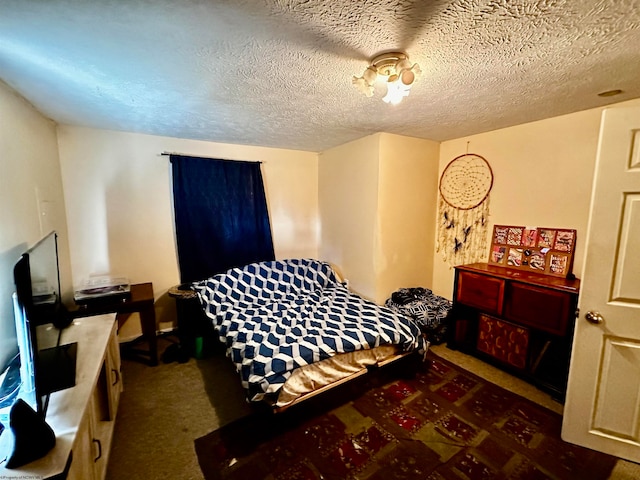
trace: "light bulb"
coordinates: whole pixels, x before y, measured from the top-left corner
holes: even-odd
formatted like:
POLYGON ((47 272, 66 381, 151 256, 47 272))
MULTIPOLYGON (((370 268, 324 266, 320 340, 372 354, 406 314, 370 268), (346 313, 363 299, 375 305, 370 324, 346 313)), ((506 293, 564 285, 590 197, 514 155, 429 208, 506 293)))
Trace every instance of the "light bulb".
POLYGON ((408 87, 402 83, 397 75, 392 75, 387 83, 387 93, 382 100, 387 103, 394 105, 400 104, 401 100, 409 94, 410 87, 408 87))

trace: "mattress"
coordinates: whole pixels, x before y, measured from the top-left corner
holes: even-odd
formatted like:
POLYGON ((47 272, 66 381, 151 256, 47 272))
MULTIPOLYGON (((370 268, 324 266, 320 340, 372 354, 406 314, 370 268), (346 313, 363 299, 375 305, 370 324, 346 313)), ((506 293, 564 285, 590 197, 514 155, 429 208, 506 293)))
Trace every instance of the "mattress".
POLYGON ((339 384, 344 380, 356 377, 367 372, 367 367, 383 364, 393 359, 399 358, 397 346, 391 345, 384 345, 368 350, 360 350, 336 355, 316 363, 306 365, 294 370, 282 387, 274 406, 282 410, 294 403, 301 400, 311 393, 316 393, 339 384))

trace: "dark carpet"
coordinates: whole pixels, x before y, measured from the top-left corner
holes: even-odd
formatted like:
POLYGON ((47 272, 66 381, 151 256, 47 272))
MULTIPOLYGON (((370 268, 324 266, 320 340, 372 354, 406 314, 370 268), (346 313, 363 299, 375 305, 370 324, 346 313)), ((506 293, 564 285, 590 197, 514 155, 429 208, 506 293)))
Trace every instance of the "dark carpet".
POLYGON ((242 418, 194 441, 201 470, 207 480, 283 479, 290 480, 334 480, 357 479, 386 480, 512 479, 527 480, 550 479, 607 479, 616 462, 616 458, 563 442, 560 438, 561 416, 484 380, 430 353, 427 359, 410 378, 400 378, 397 374, 367 375, 363 381, 333 395, 323 395, 276 415, 260 412, 242 418))

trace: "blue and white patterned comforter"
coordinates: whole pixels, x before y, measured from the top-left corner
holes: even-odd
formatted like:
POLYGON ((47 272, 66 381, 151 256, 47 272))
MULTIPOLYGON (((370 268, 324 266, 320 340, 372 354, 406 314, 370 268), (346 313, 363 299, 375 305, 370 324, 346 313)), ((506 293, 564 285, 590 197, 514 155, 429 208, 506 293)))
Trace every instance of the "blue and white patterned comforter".
POLYGON ((386 344, 397 344, 402 351, 425 351, 427 347, 418 327, 408 318, 350 292, 345 285, 337 280, 335 273, 328 263, 310 259, 293 259, 256 263, 233 269, 193 285, 208 316, 212 321, 220 339, 227 346, 227 354, 235 364, 250 401, 257 401, 276 394, 296 368, 331 357, 336 354, 371 348, 386 344))

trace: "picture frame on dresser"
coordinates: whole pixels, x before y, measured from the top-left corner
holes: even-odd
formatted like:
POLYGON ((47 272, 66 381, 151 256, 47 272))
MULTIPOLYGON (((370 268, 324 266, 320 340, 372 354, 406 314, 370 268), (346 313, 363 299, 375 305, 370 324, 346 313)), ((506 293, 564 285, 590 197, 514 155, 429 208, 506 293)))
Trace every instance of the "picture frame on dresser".
POLYGON ((506 225, 494 225, 489 254, 489 264, 546 275, 568 278, 573 276, 572 272, 577 234, 576 229, 506 225))

